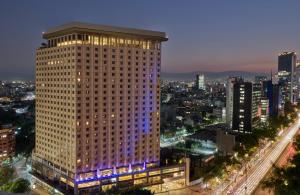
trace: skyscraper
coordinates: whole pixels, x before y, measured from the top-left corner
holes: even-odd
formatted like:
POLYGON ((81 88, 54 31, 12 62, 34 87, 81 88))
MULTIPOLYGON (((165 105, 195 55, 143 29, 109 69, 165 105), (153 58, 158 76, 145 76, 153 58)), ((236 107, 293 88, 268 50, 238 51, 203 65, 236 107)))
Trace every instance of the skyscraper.
POLYGON ((235 82, 233 88, 233 93, 232 124, 232 130, 241 133, 250 133, 252 129, 252 121, 253 117, 252 114, 253 110, 252 105, 252 83, 250 82, 238 81, 240 82, 235 82))
POLYGON ((196 88, 198 89, 205 90, 205 78, 203 74, 197 74, 196 77, 196 88))
POLYGON ((296 90, 294 91, 296 91, 295 98, 295 102, 296 100, 299 104, 300 100, 300 60, 297 60, 296 64, 295 73, 295 86, 296 90))
POLYGON ((260 111, 260 115, 259 113, 261 121, 262 122, 266 122, 269 116, 269 99, 265 97, 262 97, 261 100, 260 111))
POLYGON ((274 117, 278 116, 279 103, 279 85, 277 84, 273 84, 272 81, 273 80, 263 81, 263 92, 262 96, 268 99, 268 105, 269 109, 268 110, 269 116, 274 117))
POLYGON ((252 86, 252 118, 254 118, 258 116, 258 111, 261 99, 262 85, 261 83, 253 83, 252 86))
POLYGON ((282 104, 286 102, 287 101, 294 102, 294 98, 295 74, 295 70, 297 57, 295 52, 284 52, 278 55, 278 76, 282 97, 282 104))
POLYGON ((232 122, 233 104, 233 88, 235 83, 239 81, 242 81, 242 78, 238 77, 230 77, 227 79, 226 90, 226 122, 227 126, 231 129, 232 127, 232 122))
MULTIPOLYGON (((73 188, 76 194, 79 188, 110 185, 113 180, 121 181, 120 177, 106 180, 112 176, 133 173, 159 165, 160 153, 160 85, 159 78, 161 67, 161 42, 167 41, 165 33, 161 32, 88 24, 75 22, 51 29, 43 34, 43 38, 48 41, 36 50, 36 143, 33 158, 33 171, 52 180, 58 180, 73 188)), ((133 179, 132 183, 137 184, 145 182, 145 180, 133 179)))

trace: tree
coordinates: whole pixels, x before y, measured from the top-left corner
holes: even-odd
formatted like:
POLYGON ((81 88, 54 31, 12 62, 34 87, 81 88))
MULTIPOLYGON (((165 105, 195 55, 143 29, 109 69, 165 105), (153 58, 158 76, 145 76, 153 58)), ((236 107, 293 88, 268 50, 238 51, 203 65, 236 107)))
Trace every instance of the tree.
POLYGON ((185 125, 185 127, 188 133, 194 133, 194 128, 190 125, 186 124, 188 125, 185 125))
POLYGON ((118 187, 116 186, 112 186, 112 188, 108 189, 106 192, 107 195, 116 195, 120 194, 120 191, 118 187))
POLYGON ((129 190, 121 193, 121 195, 154 195, 154 193, 149 190, 145 189, 131 189, 133 190, 129 190))
POLYGON ((300 150, 300 136, 297 136, 293 144, 296 149, 296 150, 300 150))
POLYGON ((6 166, 4 166, 0 168, 0 186, 5 184, 7 183, 14 178, 14 169, 12 167, 6 166))
POLYGON ((1 186, 0 185, 0 190, 8 192, 17 193, 22 193, 26 192, 30 190, 30 182, 28 180, 21 178, 17 179, 17 180, 13 182, 9 182, 1 186))
POLYGON ((25 157, 29 157, 30 156, 35 144, 35 137, 34 128, 35 124, 34 121, 19 121, 20 124, 18 125, 20 126, 22 130, 18 132, 18 133, 16 136, 16 153, 19 154, 24 154, 25 157))
POLYGON ((203 118, 205 118, 207 114, 206 111, 202 111, 201 114, 203 118))
POLYGON ((284 183, 284 172, 285 170, 281 168, 274 166, 273 173, 272 177, 267 180, 263 181, 262 186, 263 188, 274 189, 276 191, 280 191, 278 190, 283 189, 284 183))
POLYGON ((28 180, 21 178, 19 178, 14 181, 13 182, 14 176, 14 171, 15 171, 12 167, 6 166, 0 168, 0 190, 3 191, 11 192, 16 193, 22 193, 28 191, 30 187, 30 183, 28 180))
POLYGON ((115 186, 112 187, 112 188, 106 191, 106 194, 113 195, 154 195, 154 193, 149 190, 141 188, 141 186, 135 186, 131 187, 126 190, 120 190, 119 187, 115 186))
POLYGON ((29 191, 30 187, 30 182, 28 180, 21 178, 17 179, 16 181, 12 182, 12 184, 9 189, 9 192, 18 193, 23 193, 29 191))
POLYGON ((294 110, 294 108, 291 102, 290 101, 286 101, 288 102, 285 102, 284 107, 284 112, 286 115, 292 113, 294 110))

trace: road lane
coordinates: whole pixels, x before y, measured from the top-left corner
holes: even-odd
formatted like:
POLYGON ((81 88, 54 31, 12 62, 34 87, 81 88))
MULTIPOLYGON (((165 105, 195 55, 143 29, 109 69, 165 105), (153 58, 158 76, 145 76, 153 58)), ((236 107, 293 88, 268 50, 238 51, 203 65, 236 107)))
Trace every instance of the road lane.
POLYGON ((273 164, 280 156, 286 147, 292 140, 294 136, 297 132, 300 126, 300 119, 298 119, 298 120, 281 139, 279 142, 277 142, 275 147, 273 147, 272 151, 265 155, 262 161, 252 168, 254 170, 246 177, 248 178, 239 185, 239 186, 233 193, 237 195, 244 194, 251 194, 256 188, 259 184, 260 182, 271 168, 273 164))

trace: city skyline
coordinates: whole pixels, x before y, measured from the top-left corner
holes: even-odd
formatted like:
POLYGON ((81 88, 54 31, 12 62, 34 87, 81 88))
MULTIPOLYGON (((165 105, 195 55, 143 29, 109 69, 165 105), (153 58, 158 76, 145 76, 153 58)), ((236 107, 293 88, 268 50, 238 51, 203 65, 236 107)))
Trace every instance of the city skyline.
POLYGON ((0 16, 2 25, 5 29, 0 39, 2 45, 0 55, 2 60, 0 77, 27 78, 34 79, 34 48, 41 40, 38 35, 50 27, 64 24, 71 21, 82 21, 92 23, 113 25, 156 30, 167 32, 170 41, 164 47, 162 72, 167 72, 220 71, 230 71, 235 70, 239 71, 262 72, 277 71, 277 54, 286 51, 300 51, 297 33, 300 29, 296 25, 298 16, 297 9, 299 3, 290 1, 273 1, 272 3, 256 1, 244 3, 232 0, 225 2, 201 2, 192 1, 188 4, 181 4, 177 1, 169 1, 161 2, 157 7, 157 2, 144 2, 120 3, 117 8, 114 1, 84 3, 80 2, 72 3, 67 1, 63 2, 39 3, 35 1, 20 2, 16 4, 8 2, 2 3, 0 16), (18 58, 13 57, 18 54, 18 58))
POLYGON ((2 2, 0 9, 1 34, 0 41, 0 192, 39 194, 71 195, 92 194, 145 195, 166 193, 171 194, 262 194, 266 192, 274 194, 300 194, 300 174, 297 170, 300 166, 300 63, 299 57, 300 45, 298 20, 300 2, 275 0, 271 2, 252 1, 242 2, 237 0, 221 1, 202 1, 190 0, 183 3, 178 0, 128 1, 107 0, 73 1, 45 1, 30 0, 23 2, 2 2))

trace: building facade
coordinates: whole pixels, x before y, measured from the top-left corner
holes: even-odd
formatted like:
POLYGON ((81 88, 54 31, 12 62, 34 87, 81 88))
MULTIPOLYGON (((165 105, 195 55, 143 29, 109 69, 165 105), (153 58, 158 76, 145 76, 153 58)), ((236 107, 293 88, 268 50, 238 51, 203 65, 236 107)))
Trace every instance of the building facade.
POLYGON ((278 78, 282 97, 281 101, 281 105, 288 101, 290 102, 294 102, 295 96, 294 98, 295 92, 295 73, 296 63, 297 57, 295 52, 284 52, 278 55, 278 78))
POLYGON ((273 84, 272 81, 273 80, 263 81, 263 92, 262 96, 268 99, 268 110, 269 116, 273 117, 277 117, 279 112, 279 106, 280 102, 279 97, 280 91, 279 91, 280 89, 278 84, 273 84))
POLYGON ((201 90, 205 90, 205 78, 203 74, 197 74, 196 77, 196 88, 201 90))
POLYGON ((238 77, 230 77, 227 79, 226 90, 226 123, 229 129, 230 128, 231 130, 232 126, 232 120, 233 114, 232 116, 233 110, 233 98, 234 88, 233 88, 235 83, 239 81, 242 81, 242 78, 238 77))
POLYGON ((252 119, 256 118, 257 117, 258 117, 259 108, 261 99, 262 87, 261 83, 253 83, 252 86, 252 119))
POLYGON ((295 96, 294 94, 295 98, 295 101, 298 103, 300 103, 300 60, 297 60, 296 64, 295 73, 295 96))
POLYGON ((252 119, 253 119, 252 115, 253 111, 252 104, 252 83, 250 82, 239 81, 239 82, 234 83, 233 90, 233 109, 232 107, 233 112, 232 117, 232 131, 240 133, 251 133, 252 127, 252 119))
POLYGON ((2 161, 8 159, 14 156, 15 152, 15 131, 12 125, 10 124, 6 124, 8 125, 0 125, 0 164, 1 162, 2 161))
POLYGON ((262 98, 261 99, 260 108, 260 112, 259 117, 260 115, 260 121, 265 123, 265 121, 266 123, 269 117, 269 99, 264 97, 262 98))
MULTIPOLYGON (((165 33, 153 31, 88 24, 75 22, 67 24, 50 30, 44 33, 43 37, 47 42, 37 49, 36 54, 36 144, 33 157, 33 171, 52 180, 58 180, 73 188, 75 193, 81 188, 110 185, 111 179, 119 176, 143 172, 159 165, 160 153, 160 90, 161 50, 161 42, 167 41, 165 33)), ((143 178, 147 174, 134 177, 138 179, 129 180, 132 184, 147 183, 143 178)))

